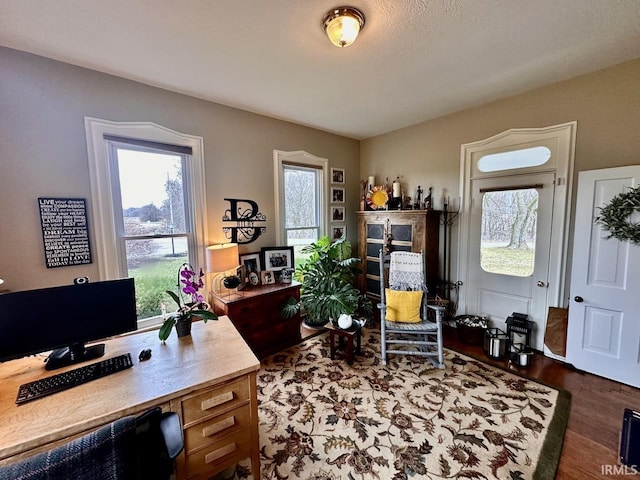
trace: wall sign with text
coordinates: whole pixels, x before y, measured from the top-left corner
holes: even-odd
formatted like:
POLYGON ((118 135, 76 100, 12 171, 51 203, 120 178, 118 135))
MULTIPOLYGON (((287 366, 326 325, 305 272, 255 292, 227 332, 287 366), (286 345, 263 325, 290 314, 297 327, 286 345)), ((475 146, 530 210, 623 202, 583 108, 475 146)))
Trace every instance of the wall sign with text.
POLYGON ((92 263, 87 218, 86 199, 62 198, 38 198, 46 264, 46 268, 51 268, 87 264, 92 263))

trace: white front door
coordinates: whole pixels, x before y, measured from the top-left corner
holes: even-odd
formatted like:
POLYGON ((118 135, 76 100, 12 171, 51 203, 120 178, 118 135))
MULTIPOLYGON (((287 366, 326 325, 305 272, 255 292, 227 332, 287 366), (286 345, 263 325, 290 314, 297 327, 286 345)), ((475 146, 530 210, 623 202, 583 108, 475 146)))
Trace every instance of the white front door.
POLYGON ((577 122, 539 128, 512 129, 484 140, 462 145, 461 160, 461 182, 460 235, 458 255, 458 278, 461 282, 457 313, 488 315, 492 326, 506 330, 505 319, 514 312, 526 314, 535 324, 531 346, 550 355, 543 343, 548 306, 560 306, 564 299, 564 277, 567 240, 565 220, 569 214, 572 170, 577 122))
POLYGON ((555 182, 555 173, 539 173, 472 180, 470 192, 472 197, 470 214, 468 279, 466 285, 468 311, 489 317, 492 326, 506 331, 506 318, 515 312, 526 314, 535 323, 530 346, 542 351, 547 312, 547 296, 549 280, 549 258, 555 182))
POLYGON ((615 168, 580 172, 579 177, 572 261, 571 290, 566 360, 577 368, 640 388, 640 247, 629 242, 605 238, 608 234, 600 225, 593 222, 601 210, 615 196, 640 184, 640 166, 615 168))

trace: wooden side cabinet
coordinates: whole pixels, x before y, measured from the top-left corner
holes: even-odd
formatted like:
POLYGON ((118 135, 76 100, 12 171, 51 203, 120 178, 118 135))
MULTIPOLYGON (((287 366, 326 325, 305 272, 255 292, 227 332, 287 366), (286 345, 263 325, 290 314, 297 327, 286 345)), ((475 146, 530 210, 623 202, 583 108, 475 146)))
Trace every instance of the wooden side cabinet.
POLYGON ((362 262, 363 274, 359 276, 358 283, 359 289, 370 297, 379 298, 380 293, 379 274, 379 251, 385 244, 390 244, 393 250, 419 252, 424 250, 427 286, 430 292, 434 292, 439 276, 438 268, 439 264, 439 232, 440 212, 421 210, 389 211, 364 211, 358 212, 358 255, 362 262))
POLYGON ((289 319, 283 318, 280 313, 282 304, 291 297, 300 300, 300 285, 297 281, 290 284, 279 284, 258 286, 228 295, 211 293, 210 302, 218 315, 227 315, 258 358, 262 359, 270 355, 297 344, 301 341, 300 328, 301 320, 299 314, 289 319))

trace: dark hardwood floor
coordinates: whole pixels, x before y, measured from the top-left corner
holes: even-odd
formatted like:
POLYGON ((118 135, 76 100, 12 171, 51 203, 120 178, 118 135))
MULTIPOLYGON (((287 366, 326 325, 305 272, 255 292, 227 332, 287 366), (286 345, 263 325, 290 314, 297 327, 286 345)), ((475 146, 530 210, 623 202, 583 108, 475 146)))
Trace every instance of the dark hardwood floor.
MULTIPOLYGON (((622 478, 620 472, 609 466, 617 466, 620 434, 622 426, 623 412, 625 408, 640 410, 640 390, 610 380, 577 370, 563 363, 538 354, 534 355, 531 366, 524 368, 515 368, 506 361, 489 359, 484 353, 482 346, 471 346, 459 342, 454 328, 445 327, 445 347, 469 354, 482 359, 487 363, 498 365, 529 377, 571 392, 571 409, 560 462, 556 478, 581 480, 611 478, 622 478)), ((628 469, 625 473, 634 473, 628 469)))
MULTIPOLYGON (((458 340, 455 328, 446 326, 444 331, 445 347, 480 358, 487 363, 494 364, 567 391, 571 393, 571 408, 560 461, 556 478, 563 480, 584 480, 608 478, 623 478, 618 463, 619 440, 622 426, 623 412, 625 408, 640 410, 640 390, 600 377, 574 369, 570 366, 540 354, 535 354, 530 366, 525 368, 515 368, 505 360, 492 360, 484 354, 482 346, 473 346, 462 343, 458 340)), ((301 328, 302 338, 319 332, 309 331, 301 328)), ((633 470, 627 469, 624 473, 633 474, 633 470)))

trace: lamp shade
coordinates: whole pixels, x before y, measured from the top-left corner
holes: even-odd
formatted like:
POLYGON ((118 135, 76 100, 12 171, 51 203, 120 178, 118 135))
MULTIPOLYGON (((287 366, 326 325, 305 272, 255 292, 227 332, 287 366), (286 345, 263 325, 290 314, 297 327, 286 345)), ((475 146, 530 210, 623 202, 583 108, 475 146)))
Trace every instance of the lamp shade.
POLYGON ((210 272, 225 272, 229 270, 234 269, 239 266, 239 259, 238 244, 234 243, 228 243, 226 244, 218 244, 207 247, 206 251, 207 271, 210 272))
POLYGON ((364 15, 357 9, 350 7, 341 7, 330 10, 323 18, 323 27, 328 37, 333 44, 338 47, 345 47, 351 45, 356 39, 365 22, 364 15))

